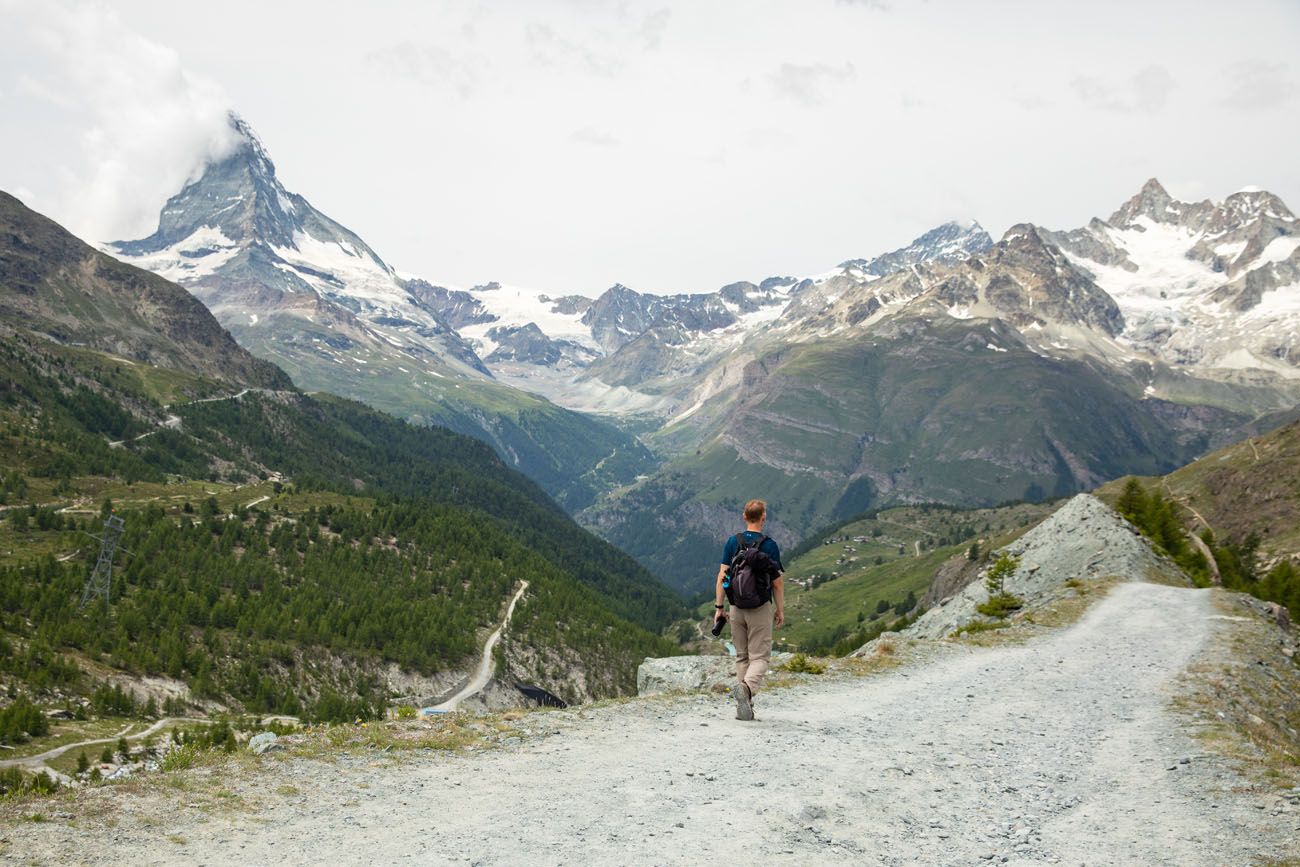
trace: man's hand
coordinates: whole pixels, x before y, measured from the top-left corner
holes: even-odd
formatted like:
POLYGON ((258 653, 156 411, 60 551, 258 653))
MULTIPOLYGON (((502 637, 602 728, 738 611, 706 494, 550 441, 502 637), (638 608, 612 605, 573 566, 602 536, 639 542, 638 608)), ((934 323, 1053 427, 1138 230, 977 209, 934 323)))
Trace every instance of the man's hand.
POLYGON ((784 612, 784 608, 777 608, 774 615, 774 626, 779 627, 783 626, 785 621, 784 612))

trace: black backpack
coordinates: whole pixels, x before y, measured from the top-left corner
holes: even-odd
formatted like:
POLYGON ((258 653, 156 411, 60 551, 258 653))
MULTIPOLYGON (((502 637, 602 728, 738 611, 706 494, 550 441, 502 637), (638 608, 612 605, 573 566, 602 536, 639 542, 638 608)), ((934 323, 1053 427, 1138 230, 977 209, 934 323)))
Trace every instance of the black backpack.
POLYGON ((759 607, 771 600, 771 580, 774 566, 769 556, 760 550, 769 537, 763 535, 757 542, 747 543, 742 534, 736 534, 737 550, 730 564, 729 580, 723 583, 728 600, 735 608, 750 609, 759 607))

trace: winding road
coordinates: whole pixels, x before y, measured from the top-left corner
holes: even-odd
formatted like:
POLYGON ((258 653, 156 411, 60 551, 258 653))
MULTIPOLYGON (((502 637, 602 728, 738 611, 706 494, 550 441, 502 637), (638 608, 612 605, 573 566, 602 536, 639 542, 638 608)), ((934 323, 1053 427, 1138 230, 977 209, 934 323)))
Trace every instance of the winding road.
POLYGON ((490 681, 493 673, 493 661, 492 654, 504 631, 508 626, 517 603, 529 586, 527 581, 521 581, 521 586, 509 603, 505 616, 500 626, 490 635, 485 644, 480 662, 474 675, 467 684, 452 697, 441 703, 425 710, 430 711, 453 711, 463 701, 481 692, 490 681))

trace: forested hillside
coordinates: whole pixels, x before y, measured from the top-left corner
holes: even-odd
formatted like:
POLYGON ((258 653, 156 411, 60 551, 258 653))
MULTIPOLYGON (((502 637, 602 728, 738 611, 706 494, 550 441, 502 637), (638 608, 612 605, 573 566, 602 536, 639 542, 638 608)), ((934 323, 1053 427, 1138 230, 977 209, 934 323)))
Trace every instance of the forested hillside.
POLYGON ((394 671, 404 687, 417 691, 474 654, 520 580, 530 581, 507 640, 505 666, 514 674, 583 685, 576 699, 629 691, 638 659, 674 651, 654 634, 682 611, 680 602, 630 558, 574 525, 532 482, 506 467, 484 443, 443 430, 414 427, 349 401, 286 390, 225 390, 195 376, 151 367, 14 333, 0 345, 0 447, 5 521, 0 529, 0 587, 5 609, 0 667, 12 687, 25 683, 40 698, 91 695, 107 673, 159 676, 189 687, 183 703, 332 717, 374 714, 389 695, 394 671), (93 539, 110 500, 126 523, 110 607, 77 607, 97 546, 93 539))
POLYGON ((1300 609, 1300 422, 1294 422, 1214 452, 1162 478, 1118 480, 1097 492, 1173 558, 1199 584, 1215 583, 1288 606, 1294 616, 1300 609))

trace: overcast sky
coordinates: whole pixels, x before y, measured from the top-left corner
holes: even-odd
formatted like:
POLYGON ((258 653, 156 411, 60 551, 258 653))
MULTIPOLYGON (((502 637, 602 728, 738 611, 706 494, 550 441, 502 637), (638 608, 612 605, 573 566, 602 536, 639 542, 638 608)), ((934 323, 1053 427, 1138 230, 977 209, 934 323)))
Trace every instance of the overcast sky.
POLYGON ((440 282, 464 286, 487 280, 593 294, 618 281, 648 291, 710 290, 733 280, 824 271, 842 260, 892 249, 946 219, 977 218, 995 237, 1021 220, 1065 229, 1108 214, 1154 175, 1181 199, 1220 198, 1247 184, 1265 187, 1300 209, 1300 4, 1292 0, 1089 2, 930 0, 777 0, 606 2, 592 0, 498 0, 494 2, 221 2, 0 0, 0 186, 91 240, 142 237, 154 229, 161 204, 223 143, 223 112, 233 107, 259 132, 286 186, 361 235, 394 267, 440 282))

